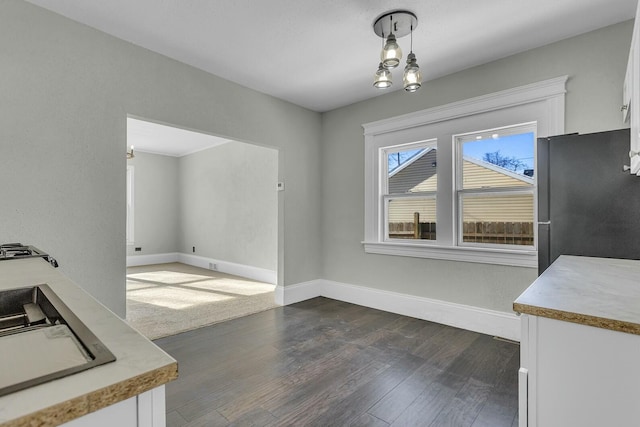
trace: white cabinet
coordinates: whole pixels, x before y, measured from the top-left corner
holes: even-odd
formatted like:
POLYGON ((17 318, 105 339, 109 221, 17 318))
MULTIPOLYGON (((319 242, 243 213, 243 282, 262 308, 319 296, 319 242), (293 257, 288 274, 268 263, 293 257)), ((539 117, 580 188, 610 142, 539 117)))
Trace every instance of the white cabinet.
POLYGON ((631 334, 543 317, 524 314, 520 317, 522 321, 520 386, 520 427, 571 427, 640 426, 640 335, 631 334))
POLYGON ((165 402, 165 386, 163 385, 139 395, 117 403, 63 424, 61 427, 111 427, 115 426, 122 427, 166 427, 165 402))
POLYGON ((640 3, 639 1, 634 27, 630 52, 623 88, 622 113, 624 123, 630 122, 631 139, 630 146, 630 164, 629 173, 640 175, 640 134, 640 34, 640 3))

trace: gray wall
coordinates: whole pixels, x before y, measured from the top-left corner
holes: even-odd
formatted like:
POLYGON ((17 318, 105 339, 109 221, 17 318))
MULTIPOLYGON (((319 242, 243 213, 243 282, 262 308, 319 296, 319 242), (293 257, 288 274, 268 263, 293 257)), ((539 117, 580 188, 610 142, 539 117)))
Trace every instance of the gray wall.
POLYGON ((277 270, 277 194, 278 152, 273 149, 233 141, 179 159, 180 193, 179 197, 180 213, 180 235, 178 251, 191 254, 192 247, 196 247, 196 255, 272 270, 277 270))
POLYGON ((127 164, 134 167, 134 245, 127 245, 127 255, 154 254, 176 252, 179 240, 179 189, 178 158, 169 156, 141 152, 137 151, 133 159, 127 160, 127 164), (134 247, 141 247, 142 251, 134 253, 134 247))
POLYGON ((5 0, 0 3, 0 100, 0 168, 3 178, 0 194, 3 208, 0 224, 0 240, 31 243, 53 254, 59 261, 63 272, 119 315, 125 314, 125 218, 126 118, 128 114, 240 141, 246 141, 279 148, 279 180, 287 182, 286 192, 280 193, 278 203, 287 222, 279 230, 279 284, 297 283, 320 277, 320 163, 321 115, 251 90, 120 40, 20 0, 5 0))
MULTIPOLYGON (((536 277, 536 269, 365 254, 362 246, 364 223, 364 142, 362 124, 567 74, 570 78, 567 85, 566 110, 566 131, 586 133, 625 127, 621 121, 620 109, 623 83, 633 24, 629 21, 470 69, 426 83, 416 94, 396 92, 323 114, 322 141, 323 277, 332 280, 508 312, 512 302, 536 277)), ((428 70, 428 55, 421 58, 420 66, 428 70)))
POLYGON ((278 179, 278 150, 246 143, 231 141, 218 146, 182 157, 174 157, 137 151, 135 157, 126 162, 134 167, 134 179, 135 245, 127 245, 128 256, 179 252, 192 254, 192 247, 196 247, 196 255, 275 271, 277 267, 277 238, 278 204, 276 186, 278 179), (135 252, 133 247, 141 247, 141 251, 135 252))

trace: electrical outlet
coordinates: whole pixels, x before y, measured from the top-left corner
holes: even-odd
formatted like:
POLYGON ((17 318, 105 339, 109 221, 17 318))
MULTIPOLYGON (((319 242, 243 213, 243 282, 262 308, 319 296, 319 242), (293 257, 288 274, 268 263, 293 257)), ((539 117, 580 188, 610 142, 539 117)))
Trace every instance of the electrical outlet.
POLYGON ((192 252, 195 253, 196 251, 195 246, 192 247, 192 252))
POLYGON ((135 247, 134 251, 137 252, 139 252, 143 249, 140 247, 135 247))

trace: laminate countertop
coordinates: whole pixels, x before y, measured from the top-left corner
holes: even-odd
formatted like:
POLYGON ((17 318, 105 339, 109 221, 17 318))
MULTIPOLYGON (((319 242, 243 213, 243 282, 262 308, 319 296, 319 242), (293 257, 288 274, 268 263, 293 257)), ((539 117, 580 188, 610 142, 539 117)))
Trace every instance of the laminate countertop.
POLYGON ((616 259, 573 256, 561 256, 545 271, 513 303, 514 312, 539 316, 622 332, 640 335, 640 261, 616 259))
MULTIPOLYGON (((71 310, 116 357, 116 361, 0 397, 0 427, 42 426, 55 426, 143 393, 178 378, 177 362, 170 356, 89 295, 42 258, 0 261, 0 290, 47 284, 71 310)), ((0 369, 12 369, 8 366, 0 366, 0 369)))

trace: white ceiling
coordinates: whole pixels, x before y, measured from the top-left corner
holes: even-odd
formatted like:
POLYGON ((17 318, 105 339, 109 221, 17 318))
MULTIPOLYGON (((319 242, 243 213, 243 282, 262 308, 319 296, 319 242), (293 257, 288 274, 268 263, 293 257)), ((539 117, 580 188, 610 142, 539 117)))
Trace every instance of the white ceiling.
MULTIPOLYGON (((425 81, 578 34, 633 18, 638 0, 402 0, 393 2, 376 0, 27 0, 33 3, 123 39, 248 87, 316 111, 322 112, 387 93, 372 87, 372 77, 378 65, 381 40, 373 33, 372 24, 376 17, 391 9, 408 9, 417 15, 419 23, 414 33, 413 46, 425 81)), ((394 71, 394 90, 401 89, 401 69, 394 71)), ((409 39, 405 36, 398 41, 407 55, 409 39)))
POLYGON ((190 154, 219 145, 229 142, 229 140, 205 134, 132 118, 127 118, 127 146, 134 146, 134 152, 144 152, 179 157, 190 154))

